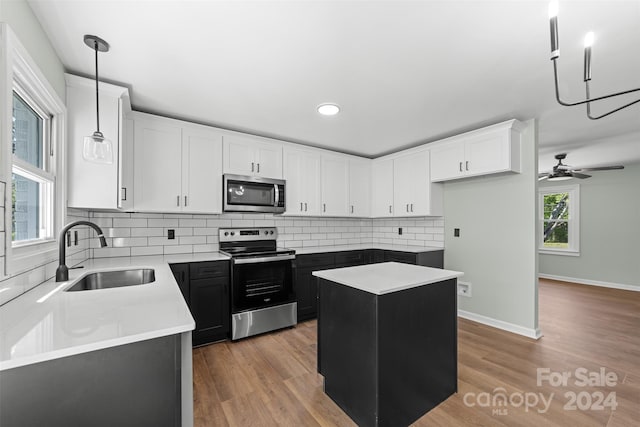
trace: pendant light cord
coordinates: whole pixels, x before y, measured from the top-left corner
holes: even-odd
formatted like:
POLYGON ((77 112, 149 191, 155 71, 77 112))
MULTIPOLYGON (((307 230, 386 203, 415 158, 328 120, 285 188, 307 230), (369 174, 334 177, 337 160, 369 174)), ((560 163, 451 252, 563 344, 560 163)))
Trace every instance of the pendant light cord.
POLYGON ((94 42, 95 58, 96 78, 96 100, 97 122, 97 133, 100 133, 99 104, 99 92, 98 65, 98 44, 97 40, 95 41, 94 42))

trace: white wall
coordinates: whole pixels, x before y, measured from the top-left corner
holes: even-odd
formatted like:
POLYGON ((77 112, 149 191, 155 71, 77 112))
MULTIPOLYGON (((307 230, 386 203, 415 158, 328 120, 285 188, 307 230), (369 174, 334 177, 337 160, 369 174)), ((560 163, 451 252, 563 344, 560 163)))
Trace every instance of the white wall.
POLYGON ((51 43, 31 9, 26 0, 2 0, 0 3, 0 22, 4 22, 8 24, 17 36, 20 41, 28 51, 40 70, 51 84, 61 99, 65 99, 64 67, 53 47, 51 43))
POLYGON ((458 297, 459 309, 463 316, 529 336, 538 336, 537 278, 536 221, 537 189, 537 124, 531 119, 523 132, 521 141, 522 173, 446 182, 444 188, 445 247, 444 258, 445 268, 465 272, 460 281, 472 283, 472 297, 458 297), (454 228, 460 228, 460 237, 454 237, 454 228))
MULTIPOLYGON (((625 170, 592 172, 592 177, 584 180, 573 180, 572 184, 580 184, 580 256, 576 257, 568 256, 540 254, 540 276, 593 284, 612 285, 630 289, 640 290, 640 163, 625 165, 625 170)), ((540 188, 550 188, 567 182, 544 182, 540 184, 540 188)))

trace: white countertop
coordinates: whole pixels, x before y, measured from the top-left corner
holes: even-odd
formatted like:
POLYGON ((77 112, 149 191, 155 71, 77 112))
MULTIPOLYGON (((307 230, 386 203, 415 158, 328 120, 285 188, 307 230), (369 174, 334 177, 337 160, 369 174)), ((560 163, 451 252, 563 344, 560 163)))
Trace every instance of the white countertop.
POLYGON ((186 332, 195 329, 195 324, 169 267, 169 263, 225 260, 229 258, 216 253, 161 256, 148 256, 94 259, 80 263, 86 268, 69 270, 69 281, 56 283, 53 278, 0 307, 0 371, 30 364, 119 345, 186 332), (64 292, 77 278, 97 270, 119 270, 139 267, 155 269, 155 283, 116 288, 71 292, 64 292))
POLYGON ((378 295, 386 294, 464 276, 462 272, 441 269, 394 262, 372 264, 318 271, 312 272, 314 276, 354 288, 378 295))
POLYGON ((417 253, 433 251, 441 251, 445 249, 443 247, 421 246, 393 245, 388 244, 369 243, 365 244, 343 245, 322 246, 298 248, 295 249, 297 255, 332 252, 347 251, 360 250, 375 249, 399 251, 404 252, 417 253))

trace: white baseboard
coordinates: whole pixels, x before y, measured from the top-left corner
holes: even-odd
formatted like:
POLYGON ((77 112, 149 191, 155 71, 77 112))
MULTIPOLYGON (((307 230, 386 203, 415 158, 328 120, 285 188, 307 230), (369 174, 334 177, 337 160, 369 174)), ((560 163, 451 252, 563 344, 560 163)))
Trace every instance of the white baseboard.
POLYGON ((623 284, 616 283, 610 282, 596 281, 592 280, 561 276, 540 273, 537 275, 541 278, 575 283, 587 285, 592 286, 596 286, 610 288, 633 291, 640 292, 640 286, 635 285, 623 284))
POLYGON ((534 329, 525 327, 496 319, 463 310, 458 310, 458 316, 468 320, 474 321, 480 323, 496 328, 537 340, 543 336, 539 328, 534 329))

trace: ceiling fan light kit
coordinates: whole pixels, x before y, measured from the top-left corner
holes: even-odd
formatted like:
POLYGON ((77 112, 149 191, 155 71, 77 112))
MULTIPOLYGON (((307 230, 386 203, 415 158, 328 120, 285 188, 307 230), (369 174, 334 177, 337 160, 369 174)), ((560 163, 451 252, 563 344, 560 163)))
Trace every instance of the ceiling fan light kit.
POLYGON ((552 172, 546 172, 538 174, 538 180, 558 181, 567 180, 572 178, 585 179, 591 177, 591 175, 584 174, 583 172, 610 170, 617 170, 624 169, 624 166, 618 165, 613 166, 587 167, 576 168, 563 164, 562 160, 566 159, 567 153, 562 153, 554 156, 557 161, 558 159, 558 164, 554 166, 552 172))
POLYGON ((640 87, 607 95, 591 98, 590 90, 591 72, 591 63, 592 47, 595 37, 593 32, 589 32, 585 37, 584 48, 584 75, 583 79, 585 84, 586 99, 581 101, 573 102, 566 102, 561 100, 559 92, 559 82, 557 64, 557 60, 559 56, 558 19, 558 5, 557 1, 552 1, 549 5, 550 33, 551 39, 551 56, 550 58, 553 62, 555 93, 557 102, 564 106, 573 106, 586 104, 587 114, 588 118, 592 120, 596 120, 607 116, 640 102, 640 98, 610 111, 597 116, 591 115, 591 103, 602 100, 624 95, 635 92, 640 91, 640 87))

